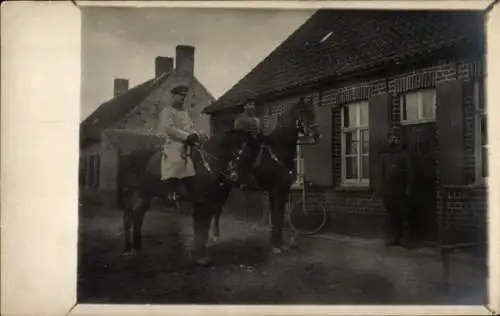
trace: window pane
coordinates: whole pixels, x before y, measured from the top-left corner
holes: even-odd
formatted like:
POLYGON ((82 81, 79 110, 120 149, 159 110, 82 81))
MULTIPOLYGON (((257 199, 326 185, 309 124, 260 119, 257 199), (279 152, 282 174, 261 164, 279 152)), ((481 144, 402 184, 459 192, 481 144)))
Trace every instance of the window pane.
POLYGON ((413 121, 418 120, 418 93, 410 93, 405 96, 405 100, 405 119, 409 121, 413 121))
POLYGON ((406 121, 407 120, 406 107, 406 100, 405 96, 402 96, 400 99, 400 107, 401 119, 402 121, 406 121))
POLYGON ((357 148, 358 141, 357 136, 357 132, 355 131, 353 132, 346 132, 345 135, 345 141, 346 149, 345 153, 346 155, 350 155, 357 154, 358 151, 357 148))
POLYGON ((477 81, 474 83, 473 100, 474 104, 476 109, 481 109, 481 104, 479 95, 479 84, 477 81))
POLYGON ((357 158, 355 157, 347 157, 345 158, 346 174, 346 179, 357 179, 358 177, 357 162, 357 158))
POLYGON ((486 116, 482 116, 481 119, 481 144, 484 145, 488 144, 487 126, 487 120, 486 116))
POLYGON ((481 164, 482 162, 481 168, 482 166, 481 171, 482 177, 487 177, 488 175, 488 152, 486 147, 482 147, 481 156, 481 164))
POLYGON ((422 91, 422 118, 434 118, 435 116, 436 94, 434 89, 430 90, 428 90, 422 91))
POLYGON ((356 118, 357 114, 356 110, 357 110, 355 106, 347 106, 343 108, 344 118, 343 116, 344 123, 344 127, 349 127, 356 126, 356 118))
POLYGON ((368 153, 369 149, 369 134, 368 129, 365 129, 361 130, 361 147, 362 145, 361 153, 366 154, 368 153))
POLYGON ((364 179, 368 179, 369 177, 369 157, 368 155, 364 155, 363 157, 362 155, 362 178, 364 179))
POLYGON ((369 111, 368 104, 365 102, 364 102, 360 104, 360 124, 361 126, 365 126, 368 125, 368 115, 369 111))

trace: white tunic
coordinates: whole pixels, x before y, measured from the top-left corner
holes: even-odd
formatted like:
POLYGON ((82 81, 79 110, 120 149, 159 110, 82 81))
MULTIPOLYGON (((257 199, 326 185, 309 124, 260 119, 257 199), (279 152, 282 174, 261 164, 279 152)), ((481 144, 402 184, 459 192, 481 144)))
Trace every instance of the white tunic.
POLYGON ((158 132, 168 136, 164 148, 164 154, 162 158, 161 179, 177 178, 181 179, 186 177, 195 176, 195 171, 191 159, 183 160, 181 156, 184 144, 184 142, 189 135, 195 133, 202 134, 203 132, 197 129, 190 111, 182 109, 178 110, 168 105, 160 114, 158 128, 158 132))

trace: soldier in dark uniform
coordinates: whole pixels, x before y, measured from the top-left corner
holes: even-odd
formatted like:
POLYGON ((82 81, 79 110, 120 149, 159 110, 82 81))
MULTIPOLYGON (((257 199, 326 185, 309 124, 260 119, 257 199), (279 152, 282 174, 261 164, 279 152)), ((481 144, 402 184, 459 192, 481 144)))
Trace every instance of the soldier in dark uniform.
POLYGON ((252 158, 257 155, 262 139, 262 128, 260 120, 256 115, 256 108, 254 102, 249 102, 244 105, 244 110, 236 118, 234 122, 234 130, 239 130, 248 133, 248 140, 246 141, 235 155, 235 159, 230 162, 228 167, 229 173, 229 178, 233 183, 237 183, 241 188, 245 188, 249 184, 254 187, 256 181, 251 177, 250 172, 254 162, 252 158))
POLYGON ((383 156, 381 169, 382 191, 382 198, 388 213, 389 225, 392 234, 392 238, 385 243, 389 246, 394 245, 402 245, 409 248, 408 239, 408 223, 411 208, 410 201, 410 193, 413 175, 413 172, 409 153, 402 147, 400 137, 399 139, 397 131, 394 127, 388 135, 388 151, 383 156))

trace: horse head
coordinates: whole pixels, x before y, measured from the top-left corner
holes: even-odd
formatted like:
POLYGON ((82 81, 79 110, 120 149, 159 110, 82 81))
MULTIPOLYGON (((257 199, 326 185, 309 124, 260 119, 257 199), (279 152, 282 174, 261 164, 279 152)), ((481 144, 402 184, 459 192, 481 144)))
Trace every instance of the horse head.
POLYGON ((297 103, 293 106, 291 110, 291 114, 295 119, 297 130, 298 136, 297 140, 299 144, 317 144, 322 136, 320 131, 319 126, 316 121, 316 117, 313 104, 312 99, 309 97, 305 99, 302 96, 297 103))

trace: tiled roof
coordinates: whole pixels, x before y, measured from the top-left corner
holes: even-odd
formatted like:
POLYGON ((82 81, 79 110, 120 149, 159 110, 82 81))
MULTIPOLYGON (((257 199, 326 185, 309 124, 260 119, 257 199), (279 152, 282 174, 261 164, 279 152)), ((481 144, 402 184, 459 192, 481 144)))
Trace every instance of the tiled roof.
POLYGON ((437 51, 441 49, 466 45, 473 45, 478 42, 484 26, 482 12, 466 11, 372 11, 319 10, 259 64, 214 103, 205 109, 206 114, 227 108, 237 106, 249 99, 269 95, 283 90, 302 86, 318 80, 332 77, 346 76, 350 73, 369 69, 383 65, 387 62, 396 61, 404 62, 407 58, 437 51))
POLYGON ((145 82, 130 89, 124 93, 102 104, 80 124, 80 131, 81 139, 84 140, 90 138, 100 138, 101 132, 116 122, 140 104, 153 89, 166 80, 170 74, 165 73, 157 79, 152 79, 145 82))
POLYGON ((123 130, 105 130, 104 135, 113 148, 121 152, 126 153, 139 150, 145 149, 147 150, 156 148, 160 149, 164 144, 165 140, 165 136, 161 135, 153 134, 140 133, 123 130))

